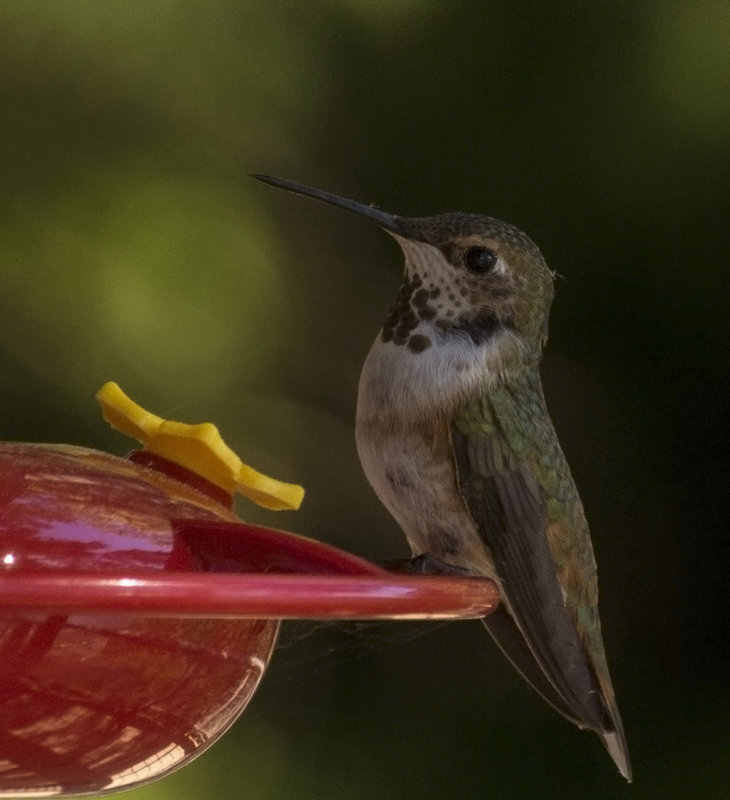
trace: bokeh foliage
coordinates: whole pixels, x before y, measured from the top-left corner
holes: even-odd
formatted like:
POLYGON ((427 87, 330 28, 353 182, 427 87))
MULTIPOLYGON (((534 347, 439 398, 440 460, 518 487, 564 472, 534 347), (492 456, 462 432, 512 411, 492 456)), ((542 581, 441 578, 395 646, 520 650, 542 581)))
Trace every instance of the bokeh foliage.
POLYGON ((604 629, 635 766, 635 784, 626 787, 593 737, 578 733, 543 706, 507 667, 475 623, 445 626, 350 626, 319 629, 293 624, 253 705, 224 740, 179 775, 135 793, 140 800, 207 797, 328 798, 614 798, 721 797, 730 781, 728 662, 728 222, 730 111, 730 6, 717 0, 638 0, 617 3, 387 0, 226 0, 29 2, 0 3, 0 357, 2 438, 80 443, 124 452, 126 445, 100 422, 91 397, 110 378, 157 413, 190 421, 212 419, 249 462, 309 488, 302 512, 276 517, 245 507, 243 513, 377 558, 406 554, 402 537, 363 481, 353 446, 353 415, 359 367, 397 286, 400 256, 395 245, 360 221, 253 183, 246 173, 266 170, 412 215, 452 210, 483 211, 526 228, 560 274, 544 373, 549 404, 587 507, 600 567, 604 629))

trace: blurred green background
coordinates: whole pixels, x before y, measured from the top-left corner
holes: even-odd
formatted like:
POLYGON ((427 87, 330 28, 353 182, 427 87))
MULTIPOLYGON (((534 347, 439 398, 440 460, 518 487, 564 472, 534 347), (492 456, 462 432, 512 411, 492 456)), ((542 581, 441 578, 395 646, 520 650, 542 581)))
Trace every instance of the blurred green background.
POLYGON ((730 778, 728 620, 728 213, 730 117, 730 5, 719 0, 634 0, 616 3, 389 0, 108 2, 1 2, 0 7, 0 436, 5 439, 78 443, 124 453, 128 444, 101 422, 92 394, 110 378, 154 412, 188 421, 215 420, 230 443, 253 465, 308 487, 302 512, 278 516, 241 506, 246 517, 289 528, 377 559, 407 554, 404 539, 365 483, 354 450, 353 421, 359 368, 400 280, 401 255, 391 239, 359 219, 252 182, 251 170, 283 175, 412 216, 461 209, 502 217, 527 230, 560 275, 543 373, 548 402, 586 506, 600 569, 604 633, 634 762, 635 783, 625 785, 594 736, 579 732, 544 706, 502 659, 478 624, 287 625, 266 679, 246 713, 220 743, 175 776, 129 795, 144 800, 219 798, 720 798, 730 778))

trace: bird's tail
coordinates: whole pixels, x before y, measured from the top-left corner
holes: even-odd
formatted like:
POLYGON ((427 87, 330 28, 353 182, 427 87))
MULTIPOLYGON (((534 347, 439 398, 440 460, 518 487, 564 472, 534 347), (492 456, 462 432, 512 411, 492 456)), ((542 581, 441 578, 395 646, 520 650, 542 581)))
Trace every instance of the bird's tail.
POLYGON ((632 782, 632 770, 628 748, 620 716, 618 710, 614 704, 610 714, 613 725, 613 730, 605 731, 597 731, 606 749, 618 768, 620 773, 628 782, 632 782))

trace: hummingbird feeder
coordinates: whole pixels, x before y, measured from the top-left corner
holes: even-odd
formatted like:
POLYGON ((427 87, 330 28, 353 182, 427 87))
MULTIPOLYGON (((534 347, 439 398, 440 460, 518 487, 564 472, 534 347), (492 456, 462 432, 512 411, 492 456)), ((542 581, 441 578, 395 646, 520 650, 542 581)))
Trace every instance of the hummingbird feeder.
POLYGON ((497 587, 489 580, 455 576, 399 576, 339 549, 300 536, 243 522, 231 511, 236 491, 271 509, 298 508, 304 490, 269 478, 242 464, 210 424, 191 426, 163 420, 132 403, 115 384, 105 384, 98 396, 110 424, 142 441, 144 447, 123 458, 77 446, 0 442, 0 796, 51 796, 100 795, 135 787, 159 778, 189 762, 222 735, 245 708, 269 665, 281 619, 437 619, 482 617, 498 603, 497 587))

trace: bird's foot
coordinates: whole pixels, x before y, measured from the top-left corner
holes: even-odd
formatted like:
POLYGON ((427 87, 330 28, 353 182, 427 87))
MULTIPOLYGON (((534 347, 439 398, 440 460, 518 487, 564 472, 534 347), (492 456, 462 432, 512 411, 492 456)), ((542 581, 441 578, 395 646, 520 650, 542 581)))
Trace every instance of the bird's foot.
POLYGON ((416 575, 454 575, 465 576, 474 575, 468 569, 444 562, 430 554, 424 553, 412 558, 390 559, 384 562, 384 567, 388 570, 399 574, 416 575))

